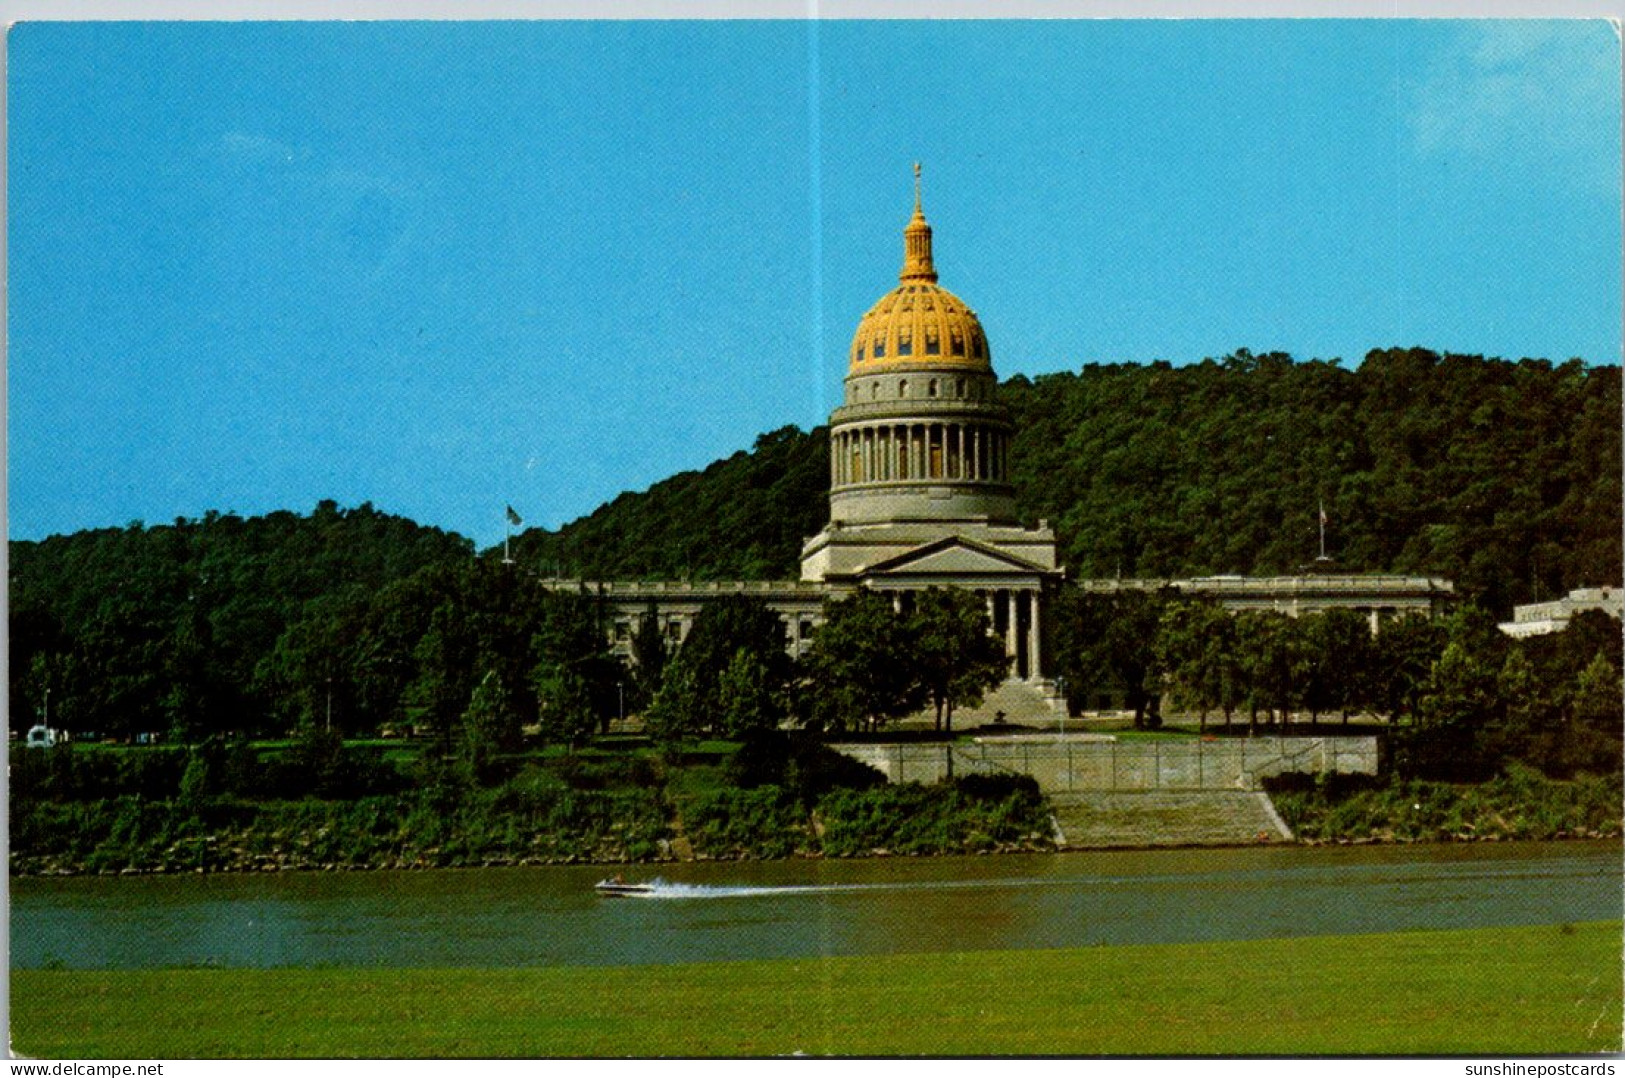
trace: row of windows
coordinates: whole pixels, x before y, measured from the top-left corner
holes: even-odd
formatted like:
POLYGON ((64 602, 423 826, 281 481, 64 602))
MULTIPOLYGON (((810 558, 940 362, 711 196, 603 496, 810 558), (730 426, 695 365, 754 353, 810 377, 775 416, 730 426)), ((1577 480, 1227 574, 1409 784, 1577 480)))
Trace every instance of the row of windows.
MULTIPOLYGON (((947 379, 932 378, 926 381, 926 397, 931 398, 984 399, 985 387, 981 384, 963 378, 947 379)), ((909 379, 903 378, 896 382, 896 396, 901 399, 909 397, 909 379)), ((882 384, 879 380, 869 383, 869 396, 871 400, 878 400, 881 394, 882 384)), ((855 403, 859 398, 859 389, 855 385, 848 388, 848 400, 855 403)))
MULTIPOLYGON (((814 629, 814 621, 809 618, 803 618, 797 621, 781 616, 781 620, 785 623, 787 629, 798 632, 797 640, 810 640, 814 629)), ((671 642, 680 643, 683 639, 685 627, 684 623, 679 617, 672 617, 667 620, 664 626, 665 635, 671 642)), ((614 625, 613 637, 616 643, 629 643, 634 633, 634 623, 629 620, 617 620, 614 625)))
MULTIPOLYGON (((898 358, 914 356, 915 352, 915 339, 913 327, 899 327, 896 335, 894 356, 898 358)), ((921 336, 922 354, 929 356, 943 355, 940 331, 936 326, 926 326, 921 336)), ((957 327, 949 327, 948 355, 955 357, 965 357, 967 353, 967 334, 957 327)), ((869 354, 876 360, 887 358, 888 339, 883 332, 875 336, 869 344, 869 354)), ((969 336, 969 356, 975 359, 986 359, 985 342, 981 334, 972 332, 969 336)), ((854 354, 855 362, 864 362, 866 358, 866 342, 858 342, 854 354)))

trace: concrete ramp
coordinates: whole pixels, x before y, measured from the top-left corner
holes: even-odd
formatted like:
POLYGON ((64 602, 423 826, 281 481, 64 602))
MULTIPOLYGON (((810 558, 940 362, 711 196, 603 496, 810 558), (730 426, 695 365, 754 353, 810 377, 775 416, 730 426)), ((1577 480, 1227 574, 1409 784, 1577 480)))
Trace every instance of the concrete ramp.
POLYGON ((1055 814, 1056 840, 1064 848, 1079 849, 1090 848, 1256 844, 1263 842, 1291 841, 1293 837, 1265 793, 1254 791, 1150 791, 1136 792, 1083 792, 1049 795, 1055 814))

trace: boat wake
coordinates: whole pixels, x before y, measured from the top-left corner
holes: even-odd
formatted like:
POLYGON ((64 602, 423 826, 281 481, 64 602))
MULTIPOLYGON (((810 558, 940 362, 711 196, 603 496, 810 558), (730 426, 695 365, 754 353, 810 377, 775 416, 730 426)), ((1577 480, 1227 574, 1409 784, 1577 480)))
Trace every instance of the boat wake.
POLYGON ((617 887, 611 892, 618 897, 664 900, 692 900, 810 895, 832 895, 898 891, 914 891, 975 890, 1065 886, 1106 881, 1081 878, 1018 878, 959 880, 925 880, 889 882, 795 885, 731 885, 679 883, 657 878, 617 887))
POLYGON ((652 900, 695 900, 850 892, 892 888, 898 885, 835 884, 829 885, 715 885, 672 882, 656 877, 638 886, 637 890, 624 893, 622 897, 652 900))

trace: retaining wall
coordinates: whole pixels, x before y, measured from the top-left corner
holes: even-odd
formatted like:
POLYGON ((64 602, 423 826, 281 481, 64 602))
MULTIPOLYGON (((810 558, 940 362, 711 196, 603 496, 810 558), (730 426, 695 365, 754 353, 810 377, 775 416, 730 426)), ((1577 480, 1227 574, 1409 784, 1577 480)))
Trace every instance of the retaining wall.
POLYGON ((831 744, 831 748, 881 771, 890 782, 935 782, 952 775, 979 773, 1019 773, 1033 776, 1045 792, 1185 790, 1255 790, 1263 777, 1289 772, 1377 774, 1379 759, 1377 737, 1340 736, 1336 737, 1260 737, 1208 741, 1186 740, 1111 741, 1014 738, 955 744, 831 744))

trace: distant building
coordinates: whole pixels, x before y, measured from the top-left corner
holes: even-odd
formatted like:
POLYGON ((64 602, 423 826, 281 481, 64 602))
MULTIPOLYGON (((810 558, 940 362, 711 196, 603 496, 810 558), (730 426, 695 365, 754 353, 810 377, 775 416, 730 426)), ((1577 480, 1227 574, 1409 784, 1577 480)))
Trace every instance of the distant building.
POLYGON ((1625 611, 1625 591, 1616 586, 1576 589, 1560 600, 1515 606, 1513 621, 1499 624, 1500 631, 1514 638, 1532 637, 1562 631, 1576 612, 1587 610, 1600 610, 1620 619, 1625 611))
MULTIPOLYGON (((802 546, 800 581, 707 583, 551 581, 549 587, 597 596, 605 605, 617 650, 627 655, 645 617, 656 617, 666 640, 679 644, 706 603, 731 595, 755 596, 785 617, 792 652, 808 648, 825 602, 863 588, 892 595, 900 607, 911 593, 940 585, 970 590, 984 599, 992 632, 1004 641, 1011 671, 1000 699, 1025 710, 1058 710, 1064 705, 1048 670, 1043 609, 1066 574, 1057 561, 1055 534, 1044 520, 1029 528, 1018 520, 1008 464, 1013 422, 996 400, 990 343, 973 309, 938 283, 930 227, 922 213, 916 167, 915 203, 904 231, 904 257, 898 286, 882 295, 859 322, 849 352, 842 402, 830 416, 830 523, 802 546)), ((1081 581, 1080 587, 1099 589, 1171 587, 1185 594, 1213 597, 1229 609, 1273 609, 1292 615, 1336 607, 1352 608, 1370 616, 1374 632, 1382 619, 1411 613, 1432 614, 1454 594, 1449 581, 1417 577, 1309 574, 1274 578, 1216 577, 1171 581, 1081 581)))
POLYGON ((1090 591, 1170 589, 1183 597, 1210 599, 1231 612, 1250 610, 1272 611, 1295 617, 1335 609, 1350 609, 1367 617, 1373 633, 1379 632, 1382 623, 1407 616, 1433 617, 1456 598, 1452 582, 1444 578, 1378 574, 1345 574, 1318 573, 1262 577, 1226 575, 1176 579, 1079 580, 1077 586, 1090 591))

